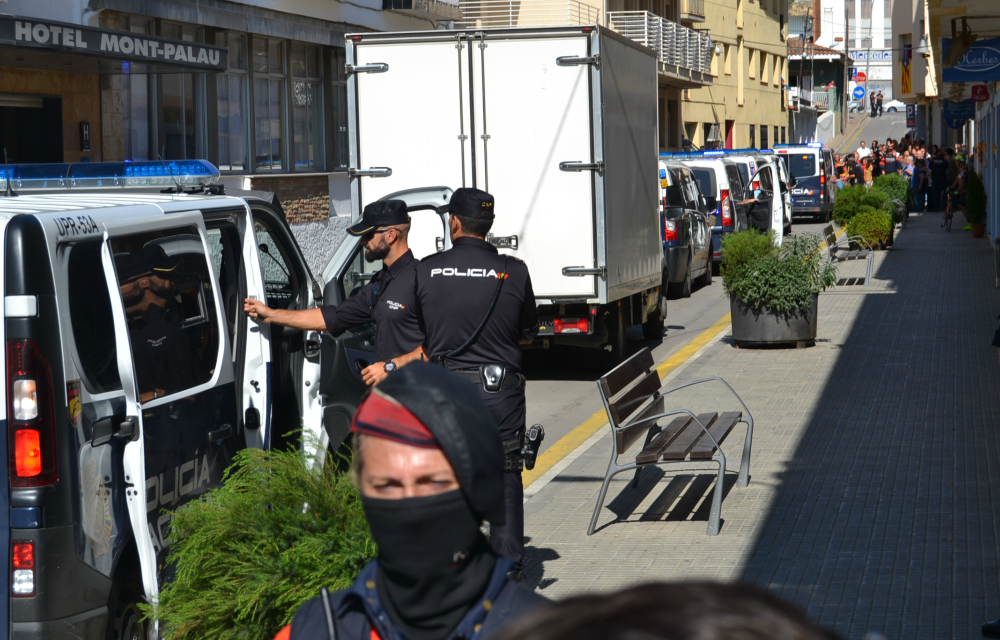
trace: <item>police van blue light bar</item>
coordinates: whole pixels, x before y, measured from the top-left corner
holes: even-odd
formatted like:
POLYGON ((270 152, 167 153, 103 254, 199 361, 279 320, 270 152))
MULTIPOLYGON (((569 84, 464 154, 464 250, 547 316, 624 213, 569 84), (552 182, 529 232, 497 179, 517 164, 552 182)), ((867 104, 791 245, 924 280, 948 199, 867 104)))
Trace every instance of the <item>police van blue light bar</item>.
MULTIPOLYGON (((85 163, 13 164, 9 166, 14 190, 38 190, 111 189, 134 187, 188 187, 207 186, 217 183, 220 178, 219 170, 206 160, 161 161, 85 163)), ((7 168, 0 164, 0 189, 7 189, 7 168)))
POLYGON ((685 152, 661 152, 658 156, 662 159, 691 159, 720 157, 730 155, 743 155, 761 153, 761 151, 755 148, 744 148, 740 149, 720 149, 685 152))

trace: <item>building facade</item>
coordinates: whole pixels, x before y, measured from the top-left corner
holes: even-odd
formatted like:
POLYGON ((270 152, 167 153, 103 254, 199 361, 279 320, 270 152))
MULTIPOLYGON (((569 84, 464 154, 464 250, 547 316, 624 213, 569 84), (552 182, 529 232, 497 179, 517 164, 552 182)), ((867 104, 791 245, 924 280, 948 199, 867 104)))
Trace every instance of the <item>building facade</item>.
POLYGON ((715 46, 711 64, 712 85, 684 90, 681 99, 684 136, 695 148, 765 148, 773 144, 787 142, 788 117, 785 90, 788 73, 787 50, 787 0, 705 0, 705 21, 697 27, 710 33, 715 46))
POLYGON ((345 170, 348 156, 343 36, 353 31, 433 29, 461 17, 459 4, 426 0, 415 5, 411 0, 355 0, 335 3, 316 0, 216 0, 210 3, 187 0, 8 0, 0 17, 0 145, 7 149, 10 162, 54 162, 207 159, 220 168, 228 185, 276 192, 291 222, 327 220, 350 195, 345 170))
POLYGON ((885 101, 893 99, 893 64, 896 59, 893 37, 893 0, 813 0, 812 25, 815 44, 844 53, 846 37, 850 57, 854 63, 855 74, 850 77, 848 91, 853 95, 855 89, 859 87, 865 92, 863 99, 872 93, 882 92, 885 101), (845 33, 849 24, 850 33, 845 33))

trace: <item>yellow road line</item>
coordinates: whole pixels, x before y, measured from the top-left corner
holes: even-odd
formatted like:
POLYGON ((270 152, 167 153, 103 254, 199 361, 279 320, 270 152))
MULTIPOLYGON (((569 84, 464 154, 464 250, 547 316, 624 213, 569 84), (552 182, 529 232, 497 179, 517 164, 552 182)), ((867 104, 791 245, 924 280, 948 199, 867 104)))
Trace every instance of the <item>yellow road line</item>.
MULTIPOLYGON (((522 475, 524 486, 527 487, 592 436, 609 422, 603 409, 595 413, 556 442, 538 457, 534 469, 524 471, 522 475)), ((662 379, 665 375, 676 369, 690 358, 731 323, 731 314, 727 314, 658 366, 656 370, 662 379)))
POLYGON ((869 119, 869 115, 866 113, 858 124, 857 128, 853 136, 845 143, 841 145, 840 152, 841 155, 850 150, 850 147, 860 134, 864 127, 864 123, 869 119))

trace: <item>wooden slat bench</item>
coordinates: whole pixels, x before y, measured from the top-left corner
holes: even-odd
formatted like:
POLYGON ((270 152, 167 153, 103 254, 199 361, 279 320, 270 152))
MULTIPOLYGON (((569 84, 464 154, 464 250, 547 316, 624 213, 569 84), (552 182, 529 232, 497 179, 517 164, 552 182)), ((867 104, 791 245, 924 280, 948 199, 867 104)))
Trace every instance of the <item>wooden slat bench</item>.
POLYGON ((861 236, 843 236, 838 239, 835 233, 833 225, 828 225, 823 231, 827 247, 830 262, 840 262, 863 259, 867 261, 867 266, 864 287, 869 286, 873 272, 873 266, 874 252, 866 240, 861 236), (851 241, 868 248, 851 249, 851 241), (840 245, 841 240, 846 244, 840 245))
POLYGON ((717 377, 702 379, 663 391, 649 350, 645 348, 599 379, 598 385, 614 437, 611 458, 588 531, 588 536, 594 532, 612 478, 619 473, 635 469, 632 487, 637 487, 642 468, 654 465, 711 460, 718 464, 718 475, 707 530, 707 535, 717 535, 720 529, 726 459, 720 447, 738 423, 745 423, 748 429, 736 486, 747 487, 749 480, 749 469, 752 444, 753 418, 743 401, 725 381, 717 377), (720 382, 729 390, 743 408, 743 412, 704 413, 697 416, 687 409, 665 411, 665 401, 668 394, 690 386, 714 381, 720 382), (621 465, 619 459, 644 435, 644 445, 633 461, 621 465), (665 427, 660 425, 660 421, 676 415, 665 427))

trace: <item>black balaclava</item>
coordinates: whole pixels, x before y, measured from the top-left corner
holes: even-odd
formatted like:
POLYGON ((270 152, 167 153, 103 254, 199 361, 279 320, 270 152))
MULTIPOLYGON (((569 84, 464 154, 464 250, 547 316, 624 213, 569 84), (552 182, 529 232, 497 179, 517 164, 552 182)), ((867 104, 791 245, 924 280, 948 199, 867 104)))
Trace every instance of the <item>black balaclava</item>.
POLYGON ((379 596, 392 622, 410 640, 442 640, 450 634, 473 605, 484 595, 497 559, 479 528, 484 519, 496 524, 503 523, 503 456, 497 427, 471 384, 439 367, 415 362, 390 375, 362 404, 354 418, 353 430, 366 436, 386 438, 412 446, 440 448, 453 467, 461 489, 435 495, 397 500, 362 497, 362 501, 374 540, 378 544, 377 585, 379 596))

